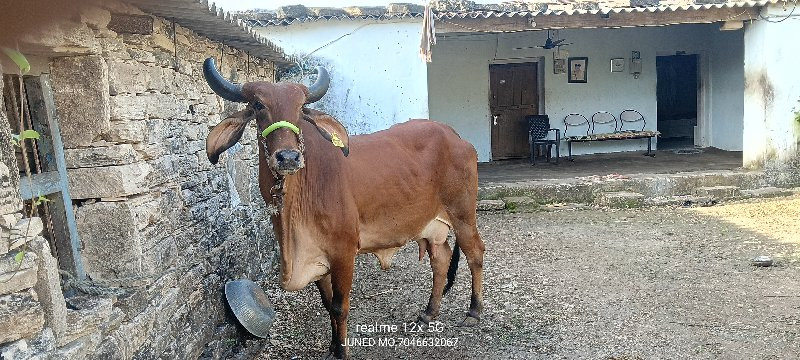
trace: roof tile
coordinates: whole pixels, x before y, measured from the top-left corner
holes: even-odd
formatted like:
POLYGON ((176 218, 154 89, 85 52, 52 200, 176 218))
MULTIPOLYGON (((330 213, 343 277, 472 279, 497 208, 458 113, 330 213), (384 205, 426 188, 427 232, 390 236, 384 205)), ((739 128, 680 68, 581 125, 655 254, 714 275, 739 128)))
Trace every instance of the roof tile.
POLYGON ((292 63, 292 59, 284 54, 280 48, 255 31, 250 24, 238 15, 223 10, 207 0, 124 0, 150 14, 169 19, 174 19, 175 23, 192 30, 197 34, 247 52, 252 56, 272 61, 280 66, 292 63))
MULTIPOLYGON (((762 6, 772 3, 779 3, 787 0, 762 0, 740 1, 712 0, 601 0, 583 1, 561 0, 523 1, 509 1, 498 4, 480 4, 467 0, 435 0, 430 3, 435 19, 498 18, 506 17, 563 16, 590 14, 637 13, 647 13, 718 8, 746 8, 762 6)), ((285 26, 297 23, 337 20, 385 20, 423 17, 424 7, 418 5, 397 3, 384 7, 349 7, 341 9, 331 8, 316 8, 304 16, 286 17, 277 16, 273 18, 262 16, 255 16, 251 13, 243 14, 249 25, 258 27, 275 26, 285 26)))

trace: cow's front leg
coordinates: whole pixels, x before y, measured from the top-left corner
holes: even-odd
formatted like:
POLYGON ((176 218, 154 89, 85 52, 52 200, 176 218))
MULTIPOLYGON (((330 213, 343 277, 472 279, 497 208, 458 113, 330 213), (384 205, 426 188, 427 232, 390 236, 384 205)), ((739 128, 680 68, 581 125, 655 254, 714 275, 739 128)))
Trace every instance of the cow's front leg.
POLYGON ((433 244, 433 241, 429 241, 427 248, 433 274, 433 283, 432 290, 426 310, 420 314, 418 321, 426 325, 436 319, 439 314, 441 302, 443 296, 443 292, 446 282, 446 277, 449 265, 452 255, 452 251, 446 240, 439 244, 433 244))
POLYGON ((331 323, 331 340, 328 351, 328 356, 333 356, 334 351, 337 343, 336 339, 337 329, 337 323, 332 311, 332 301, 333 293, 330 273, 329 274, 317 281, 315 283, 320 293, 321 299, 324 307, 329 314, 331 323))
POLYGON ((350 294, 353 278, 355 257, 344 260, 338 261, 332 265, 331 274, 332 298, 330 310, 332 325, 332 335, 331 352, 330 356, 336 359, 349 359, 349 352, 345 342, 347 335, 347 322, 349 311, 350 294))

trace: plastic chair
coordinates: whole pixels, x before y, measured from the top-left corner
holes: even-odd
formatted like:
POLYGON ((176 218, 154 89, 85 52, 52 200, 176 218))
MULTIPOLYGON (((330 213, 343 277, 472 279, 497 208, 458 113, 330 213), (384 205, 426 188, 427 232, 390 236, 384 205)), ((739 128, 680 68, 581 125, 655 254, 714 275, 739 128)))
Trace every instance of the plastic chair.
POLYGON ((535 166, 536 148, 546 148, 546 154, 547 162, 550 162, 552 148, 555 144, 556 153, 555 164, 557 164, 560 156, 560 150, 561 134, 560 129, 551 128, 549 117, 546 115, 530 115, 525 117, 528 123, 530 152, 530 163, 535 166), (548 139, 549 134, 553 131, 555 132, 555 139, 548 139))

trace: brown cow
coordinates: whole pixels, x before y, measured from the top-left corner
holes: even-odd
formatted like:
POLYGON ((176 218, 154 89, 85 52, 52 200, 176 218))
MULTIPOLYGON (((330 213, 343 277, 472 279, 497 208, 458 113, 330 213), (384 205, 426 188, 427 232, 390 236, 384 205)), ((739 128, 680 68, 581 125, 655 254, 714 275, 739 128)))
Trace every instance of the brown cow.
POLYGON ((472 276, 472 294, 470 308, 463 325, 475 325, 480 317, 482 306, 482 270, 484 247, 476 226, 477 162, 475 149, 448 126, 425 120, 413 120, 373 134, 349 137, 344 127, 330 115, 303 107, 320 99, 326 91, 329 82, 327 72, 319 67, 317 82, 308 88, 302 84, 255 82, 239 85, 228 82, 216 70, 213 59, 206 59, 203 72, 211 88, 226 100, 249 103, 247 108, 232 115, 211 130, 207 139, 207 155, 212 163, 216 163, 220 154, 239 140, 249 121, 255 118, 259 134, 259 183, 263 199, 277 209, 272 218, 274 231, 280 245, 282 285, 288 291, 300 290, 313 280, 319 289, 323 304, 330 314, 332 333, 329 355, 338 358, 348 358, 345 342, 355 255, 362 253, 372 253, 378 258, 383 269, 387 269, 395 252, 410 241, 417 241, 420 247, 420 261, 427 251, 433 271, 433 287, 427 308, 420 315, 420 321, 428 323, 438 315, 442 297, 453 283, 458 264, 459 247, 466 255, 472 276), (446 239, 451 227, 456 237, 455 253, 451 250, 446 239))

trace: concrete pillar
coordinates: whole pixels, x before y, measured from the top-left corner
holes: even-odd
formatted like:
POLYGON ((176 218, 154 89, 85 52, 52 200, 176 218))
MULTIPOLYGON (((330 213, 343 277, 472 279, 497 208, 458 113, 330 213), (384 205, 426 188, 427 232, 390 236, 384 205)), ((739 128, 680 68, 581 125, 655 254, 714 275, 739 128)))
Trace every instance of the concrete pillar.
POLYGON ((780 5, 768 5, 762 11, 763 18, 752 22, 745 28, 745 84, 744 105, 743 162, 745 167, 757 169, 775 167, 780 168, 795 165, 800 161, 798 152, 800 140, 800 73, 797 69, 797 60, 800 56, 800 49, 790 35, 800 33, 800 12, 790 17, 791 5, 786 10, 780 5))

